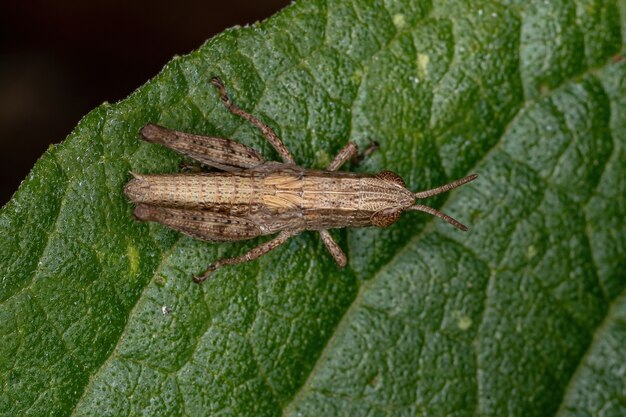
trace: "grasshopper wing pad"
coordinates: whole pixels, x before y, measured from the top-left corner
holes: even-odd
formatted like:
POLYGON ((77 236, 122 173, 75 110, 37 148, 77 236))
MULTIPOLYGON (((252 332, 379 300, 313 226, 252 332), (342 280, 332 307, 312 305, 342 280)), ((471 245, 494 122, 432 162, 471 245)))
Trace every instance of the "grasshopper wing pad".
POLYGON ((405 187, 405 183, 403 179, 397 174, 391 171, 384 170, 375 175, 377 176, 376 177, 386 182, 394 184, 403 188, 405 187))
POLYGON ((142 128, 140 133, 143 139, 149 142, 161 144, 185 155, 206 165, 225 171, 235 171, 254 167, 264 162, 264 160, 257 151, 247 146, 228 139, 204 136, 171 130, 154 124, 148 124, 142 128))
POLYGON ((167 208, 143 204, 139 204, 134 211, 134 215, 138 220, 157 222, 186 234, 197 239, 216 242, 233 241, 250 239, 261 235, 261 231, 257 225, 248 219, 214 211, 204 210, 180 209, 167 208))

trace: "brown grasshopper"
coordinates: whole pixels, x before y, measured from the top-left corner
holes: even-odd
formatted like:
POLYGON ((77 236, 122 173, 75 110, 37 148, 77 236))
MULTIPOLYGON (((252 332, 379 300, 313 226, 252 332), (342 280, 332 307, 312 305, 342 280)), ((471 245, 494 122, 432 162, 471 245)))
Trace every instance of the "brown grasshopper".
POLYGON ((423 211, 442 219, 465 232, 467 227, 449 216, 433 208, 414 202, 456 188, 475 179, 475 174, 433 189, 415 193, 407 189, 402 178, 393 172, 383 171, 374 175, 336 171, 358 152, 356 144, 350 141, 336 156, 325 170, 312 170, 297 166, 292 155, 272 129, 260 120, 237 106, 231 101, 221 80, 215 76, 210 82, 218 89, 221 100, 229 111, 243 118, 258 128, 282 158, 282 163, 267 161, 252 148, 228 139, 202 136, 170 130, 150 123, 141 129, 141 135, 146 141, 165 145, 203 164, 224 171, 213 173, 146 175, 133 173, 134 178, 125 186, 124 193, 136 204, 134 215, 139 220, 157 222, 198 239, 216 242, 243 240, 278 233, 275 238, 259 245, 241 256, 219 260, 209 266, 202 275, 194 277, 195 282, 203 282, 216 268, 253 260, 269 252, 304 230, 319 231, 322 241, 339 266, 344 267, 347 262, 346 256, 327 230, 333 228, 373 226, 386 227, 396 222, 403 211, 410 210, 423 211))

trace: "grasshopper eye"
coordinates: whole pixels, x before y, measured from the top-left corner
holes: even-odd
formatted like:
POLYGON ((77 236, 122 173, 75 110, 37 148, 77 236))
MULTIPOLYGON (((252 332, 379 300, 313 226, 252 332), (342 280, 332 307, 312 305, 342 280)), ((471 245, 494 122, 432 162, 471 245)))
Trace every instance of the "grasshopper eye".
POLYGON ((396 222, 399 218, 402 212, 403 211, 395 208, 388 208, 375 212, 371 217, 371 221, 374 226, 382 228, 386 228, 396 222))
POLYGON ((376 173, 376 178, 380 179, 387 182, 397 185, 403 188, 406 186, 404 180, 397 174, 391 171, 384 170, 386 171, 380 171, 377 175, 376 173))

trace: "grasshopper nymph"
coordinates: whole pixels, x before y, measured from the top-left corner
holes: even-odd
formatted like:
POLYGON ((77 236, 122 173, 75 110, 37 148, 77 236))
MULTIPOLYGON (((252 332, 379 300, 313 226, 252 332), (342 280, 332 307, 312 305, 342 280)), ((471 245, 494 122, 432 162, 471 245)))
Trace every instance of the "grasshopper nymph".
POLYGON ((443 219, 463 231, 468 229, 455 219, 433 208, 414 202, 456 188, 475 179, 475 174, 427 191, 413 192, 407 189, 401 177, 388 170, 374 175, 336 171, 358 152, 355 143, 349 142, 330 163, 326 170, 312 170, 297 166, 292 155, 272 129, 260 120, 237 106, 231 101, 221 80, 215 76, 210 82, 218 89, 221 100, 229 111, 243 118, 258 128, 282 158, 283 162, 266 161, 252 148, 228 139, 202 136, 170 130, 150 123, 141 129, 141 135, 146 141, 165 145, 203 164, 223 171, 212 173, 147 175, 133 173, 134 178, 124 188, 125 193, 135 205, 134 214, 138 220, 157 222, 198 239, 217 242, 242 240, 278 233, 276 237, 260 245, 241 256, 219 260, 209 266, 203 274, 194 278, 194 282, 203 282, 214 271, 222 266, 250 261, 264 255, 304 230, 319 231, 322 241, 339 266, 344 267, 347 262, 346 256, 328 232, 331 228, 376 226, 385 228, 397 221, 401 213, 407 210, 422 211, 443 219))

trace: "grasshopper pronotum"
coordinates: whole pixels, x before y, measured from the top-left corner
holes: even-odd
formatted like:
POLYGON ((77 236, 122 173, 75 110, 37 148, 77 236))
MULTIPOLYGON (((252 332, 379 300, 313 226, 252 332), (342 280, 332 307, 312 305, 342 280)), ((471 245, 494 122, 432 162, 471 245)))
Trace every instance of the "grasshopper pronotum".
POLYGON ((374 175, 336 171, 358 152, 355 143, 349 142, 336 156, 325 170, 312 170, 297 166, 292 155, 272 129, 260 120, 237 106, 231 101, 221 80, 215 76, 210 82, 218 89, 221 100, 228 110, 256 126, 280 155, 283 162, 266 161, 252 148, 228 139, 202 136, 170 130, 150 123, 141 129, 141 135, 146 141, 162 144, 206 165, 224 171, 213 173, 147 175, 133 173, 134 178, 125 187, 124 192, 136 205, 134 214, 138 220, 157 222, 196 238, 213 242, 242 240, 278 233, 275 238, 259 245, 241 256, 219 260, 209 266, 202 275, 194 277, 194 281, 202 282, 215 270, 221 266, 249 261, 264 255, 304 230, 319 230, 322 241, 339 266, 344 267, 347 262, 346 256, 327 230, 333 228, 375 226, 386 227, 397 221, 401 213, 407 210, 422 211, 438 217, 464 231, 466 227, 455 219, 433 208, 415 203, 415 199, 422 199, 451 190, 475 179, 475 174, 430 190, 415 192, 408 190, 400 176, 390 171, 383 171, 374 175))

